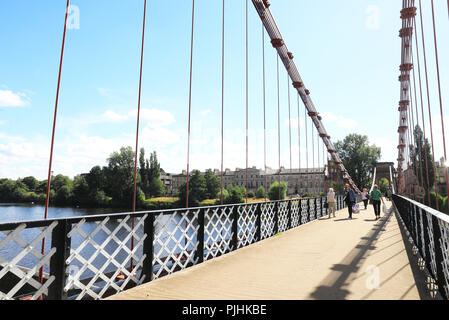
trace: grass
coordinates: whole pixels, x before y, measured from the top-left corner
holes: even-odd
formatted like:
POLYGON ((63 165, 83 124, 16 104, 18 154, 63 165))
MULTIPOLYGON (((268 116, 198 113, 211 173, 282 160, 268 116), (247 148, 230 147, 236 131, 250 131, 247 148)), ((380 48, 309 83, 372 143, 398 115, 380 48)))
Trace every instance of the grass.
POLYGON ((158 197, 156 198, 151 198, 146 200, 146 201, 153 202, 174 202, 179 200, 179 198, 177 197, 158 197))

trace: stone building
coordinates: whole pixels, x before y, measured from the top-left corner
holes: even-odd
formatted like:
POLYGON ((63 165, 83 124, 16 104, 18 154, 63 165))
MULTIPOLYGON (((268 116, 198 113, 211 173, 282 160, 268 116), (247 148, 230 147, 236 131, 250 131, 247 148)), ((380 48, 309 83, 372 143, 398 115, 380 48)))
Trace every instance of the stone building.
MULTIPOLYGON (((318 193, 323 192, 328 189, 329 183, 327 177, 327 166, 323 168, 297 169, 286 169, 282 167, 278 169, 267 168, 266 172, 262 169, 257 169, 256 167, 248 168, 248 192, 255 192, 259 187, 264 185, 266 178, 267 189, 275 182, 279 180, 287 182, 287 195, 292 195, 308 193, 318 193)), ((223 185, 226 189, 229 185, 238 186, 246 186, 246 170, 241 168, 237 168, 232 172, 228 167, 223 173, 223 185)), ((171 192, 172 196, 176 194, 180 186, 186 182, 186 172, 185 170, 180 174, 172 174, 171 179, 172 183, 171 192)), ((220 171, 215 168, 214 174, 220 177, 220 171)))

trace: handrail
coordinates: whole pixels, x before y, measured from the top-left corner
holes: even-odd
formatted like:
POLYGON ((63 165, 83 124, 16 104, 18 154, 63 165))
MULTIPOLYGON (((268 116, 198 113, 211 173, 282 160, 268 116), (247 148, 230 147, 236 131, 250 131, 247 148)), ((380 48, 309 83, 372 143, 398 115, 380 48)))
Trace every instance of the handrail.
POLYGON ((449 223, 449 215, 446 214, 442 212, 436 210, 432 208, 421 203, 406 197, 399 195, 395 194, 395 196, 399 197, 405 200, 410 202, 416 206, 417 206, 423 210, 431 214, 437 218, 447 223, 449 223))
POLYGON ((442 213, 415 201, 393 193, 393 200, 394 206, 398 214, 398 220, 405 226, 410 242, 414 244, 413 250, 414 254, 419 253, 421 257, 421 262, 420 267, 425 267, 427 275, 437 284, 437 289, 444 299, 449 299, 449 216, 442 213))

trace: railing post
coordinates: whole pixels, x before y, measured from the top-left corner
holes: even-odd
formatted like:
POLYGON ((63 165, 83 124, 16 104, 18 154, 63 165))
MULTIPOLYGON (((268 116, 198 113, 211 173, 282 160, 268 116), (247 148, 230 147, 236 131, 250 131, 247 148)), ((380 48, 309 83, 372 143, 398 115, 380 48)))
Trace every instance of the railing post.
POLYGON ((262 203, 261 203, 257 205, 256 210, 256 236, 259 242, 260 241, 262 240, 262 218, 261 220, 262 212, 262 203))
POLYGON ((299 219, 298 221, 298 225, 302 225, 302 200, 300 197, 298 205, 298 215, 299 219))
POLYGON ((277 201, 276 203, 275 201, 275 206, 274 210, 275 214, 274 219, 274 228, 273 232, 275 236, 278 232, 279 228, 279 201, 277 201))
POLYGON ((204 260, 204 239, 205 219, 205 211, 204 209, 200 209, 198 217, 198 223, 199 227, 197 233, 197 249, 195 254, 195 258, 199 261, 197 261, 198 264, 203 262, 204 260))
POLYGON ((232 245, 233 249, 231 250, 237 250, 238 248, 238 206, 236 205, 234 205, 232 215, 233 216, 232 223, 232 245))
POLYGON ((310 222, 310 209, 311 207, 310 202, 310 198, 308 198, 307 201, 307 222, 310 222))
POLYGON ((314 206, 315 218, 318 219, 318 215, 317 200, 319 199, 315 198, 314 199, 314 206))
POLYGON ((142 276, 145 276, 144 283, 152 281, 154 264, 153 266, 154 250, 154 225, 155 217, 153 213, 149 213, 144 223, 144 232, 147 236, 143 244, 143 254, 146 254, 146 257, 143 263, 142 276))
POLYGON ((67 220, 60 220, 57 226, 53 229, 51 239, 51 246, 56 248, 56 253, 50 258, 50 276, 54 276, 55 279, 49 288, 48 300, 67 300, 67 292, 64 291, 64 288, 68 274, 68 269, 66 263, 66 259, 70 256, 71 239, 67 236, 70 231, 71 227, 67 220))
POLYGON ((287 209, 287 218, 288 216, 287 230, 291 229, 292 227, 292 215, 291 208, 292 200, 288 200, 287 209))

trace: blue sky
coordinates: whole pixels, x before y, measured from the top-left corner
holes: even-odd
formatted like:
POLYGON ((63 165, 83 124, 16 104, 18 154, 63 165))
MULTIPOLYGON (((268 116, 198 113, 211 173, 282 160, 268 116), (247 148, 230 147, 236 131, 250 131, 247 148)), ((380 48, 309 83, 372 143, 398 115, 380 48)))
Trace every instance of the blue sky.
MULTIPOLYGON (((295 57, 295 62, 329 133, 335 142, 350 133, 368 134, 371 142, 382 148, 382 161, 394 161, 397 157, 400 44, 399 38, 401 1, 383 0, 272 0, 270 8, 287 45, 295 57)), ((69 28, 67 35, 60 95, 53 171, 71 176, 88 171, 94 164, 104 165, 109 154, 125 145, 134 146, 137 102, 141 29, 143 0, 71 0, 79 11, 79 28, 69 28)), ((66 1, 0 0, 0 177, 16 178, 31 175, 44 179, 47 173, 59 58, 66 1)), ((163 169, 170 172, 179 172, 186 167, 186 157, 191 1, 183 0, 148 0, 148 6, 143 78, 140 144, 148 152, 156 150, 163 169)), ((192 129, 191 168, 220 168, 221 64, 221 0, 196 0, 196 13, 192 103, 192 129)), ((225 144, 225 168, 245 167, 245 1, 226 0, 225 144)), ((249 30, 249 60, 250 166, 263 167, 262 61, 261 23, 250 1, 249 30)), ((266 38, 268 166, 278 167, 277 139, 276 54, 266 38)), ((442 156, 440 119, 429 2, 423 1, 424 18, 436 151, 437 157, 442 156)), ((449 24, 446 1, 436 0, 435 4, 445 118, 449 101, 449 24)), ((281 69, 281 164, 289 168, 289 138, 287 92, 287 74, 281 69)), ((301 138, 301 163, 305 165, 304 106, 300 102, 301 138)), ((298 167, 297 125, 292 127, 293 167, 298 167)), ((291 110, 293 123, 297 123, 297 96, 291 89, 291 110)))

